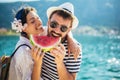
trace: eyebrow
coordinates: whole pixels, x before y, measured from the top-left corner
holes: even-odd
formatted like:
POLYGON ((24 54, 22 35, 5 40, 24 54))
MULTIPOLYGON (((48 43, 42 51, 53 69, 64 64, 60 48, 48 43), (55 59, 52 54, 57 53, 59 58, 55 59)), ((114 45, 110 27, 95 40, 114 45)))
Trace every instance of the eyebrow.
POLYGON ((33 17, 28 20, 29 21, 34 20, 36 18, 33 17))
MULTIPOLYGON (((56 20, 54 20, 50 22, 54 22, 58 24, 56 25, 60 25, 56 20)), ((62 26, 67 26, 65 27, 70 28, 66 25, 61 25, 62 26)))

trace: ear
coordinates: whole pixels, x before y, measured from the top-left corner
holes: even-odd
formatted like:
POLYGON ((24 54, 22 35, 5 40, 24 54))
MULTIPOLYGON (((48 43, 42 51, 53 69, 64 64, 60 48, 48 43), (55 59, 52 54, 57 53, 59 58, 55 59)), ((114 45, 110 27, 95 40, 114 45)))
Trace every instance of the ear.
POLYGON ((68 30, 68 34, 72 29, 72 27, 71 26, 68 30))
POLYGON ((26 31, 27 30, 28 24, 26 22, 23 27, 23 31, 26 31))

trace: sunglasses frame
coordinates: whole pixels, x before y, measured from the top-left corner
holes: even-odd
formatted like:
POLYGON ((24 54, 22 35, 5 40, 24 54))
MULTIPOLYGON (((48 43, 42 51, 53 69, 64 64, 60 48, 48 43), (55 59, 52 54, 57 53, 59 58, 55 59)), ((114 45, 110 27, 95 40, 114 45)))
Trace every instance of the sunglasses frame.
POLYGON ((55 21, 51 21, 50 23, 50 27, 53 28, 57 28, 59 25, 60 27, 61 32, 66 32, 68 29, 68 27, 64 25, 60 25, 55 21))

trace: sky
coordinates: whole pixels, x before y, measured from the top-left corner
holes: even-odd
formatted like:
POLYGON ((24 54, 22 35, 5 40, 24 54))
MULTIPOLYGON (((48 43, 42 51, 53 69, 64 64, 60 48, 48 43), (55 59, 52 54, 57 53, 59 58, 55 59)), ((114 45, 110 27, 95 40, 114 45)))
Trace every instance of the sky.
MULTIPOLYGON (((7 3, 11 2, 24 1, 24 2, 27 1, 25 2, 36 1, 41 1, 39 0, 0 0, 0 3, 7 3)), ((113 8, 113 5, 110 3, 106 3, 105 5, 110 8, 113 8)), ((45 0, 48 1, 58 1, 56 0, 45 0)))
POLYGON ((0 3, 12 2, 23 1, 27 1, 25 2, 32 1, 40 1, 38 0, 0 0, 0 3))

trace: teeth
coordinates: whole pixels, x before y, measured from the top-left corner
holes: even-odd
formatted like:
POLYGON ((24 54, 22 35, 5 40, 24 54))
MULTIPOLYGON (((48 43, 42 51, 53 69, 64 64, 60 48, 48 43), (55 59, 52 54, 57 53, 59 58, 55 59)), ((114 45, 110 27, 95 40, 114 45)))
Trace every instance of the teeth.
POLYGON ((52 35, 57 37, 60 36, 54 33, 52 33, 52 35))

